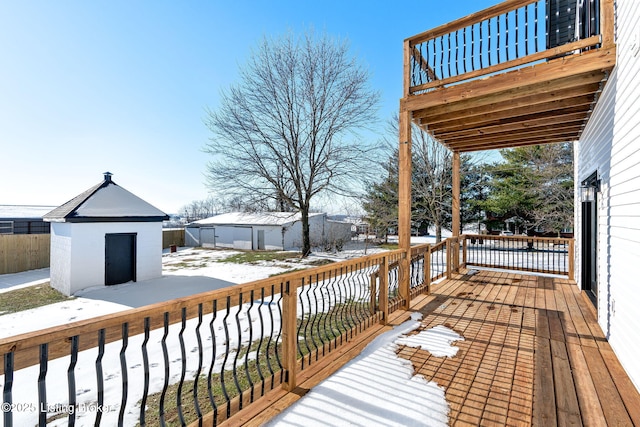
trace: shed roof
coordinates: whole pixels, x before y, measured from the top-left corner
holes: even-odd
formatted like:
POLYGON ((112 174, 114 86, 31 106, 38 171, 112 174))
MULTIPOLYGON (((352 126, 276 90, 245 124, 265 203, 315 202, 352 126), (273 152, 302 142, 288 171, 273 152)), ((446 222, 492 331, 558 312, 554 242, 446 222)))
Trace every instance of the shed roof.
POLYGON ((44 220, 51 222, 149 222, 165 220, 169 218, 165 213, 118 185, 111 178, 111 174, 106 172, 104 181, 90 188, 67 202, 44 215, 44 220))
MULTIPOLYGON (((218 215, 208 218, 196 221, 190 224, 197 226, 218 225, 233 225, 237 226, 244 225, 266 225, 281 226, 294 223, 301 220, 301 216, 300 212, 269 212, 255 213, 233 212, 218 215)), ((309 217, 324 215, 323 213, 310 213, 309 217)))
POLYGON ((0 205, 0 218, 5 219, 40 219, 47 213, 52 210, 52 206, 23 205, 0 205))

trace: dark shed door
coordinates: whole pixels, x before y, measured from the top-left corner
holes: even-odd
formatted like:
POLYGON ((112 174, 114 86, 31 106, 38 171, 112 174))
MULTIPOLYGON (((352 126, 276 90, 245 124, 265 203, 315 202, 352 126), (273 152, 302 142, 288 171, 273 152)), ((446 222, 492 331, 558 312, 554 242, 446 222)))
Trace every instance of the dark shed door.
POLYGON ((136 271, 135 267, 136 263, 136 233, 118 233, 116 234, 105 234, 105 251, 106 255, 105 264, 105 285, 113 285, 136 280, 136 271))

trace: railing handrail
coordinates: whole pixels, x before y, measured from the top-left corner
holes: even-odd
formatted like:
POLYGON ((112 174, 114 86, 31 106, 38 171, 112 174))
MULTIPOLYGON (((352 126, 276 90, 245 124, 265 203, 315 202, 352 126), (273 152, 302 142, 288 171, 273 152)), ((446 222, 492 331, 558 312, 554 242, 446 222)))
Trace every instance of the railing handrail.
POLYGON ((563 241, 568 242, 574 238, 568 237, 545 237, 539 236, 517 235, 502 235, 480 234, 474 234, 466 233, 460 236, 462 238, 490 239, 497 240, 521 240, 525 239, 529 240, 554 242, 555 241, 563 241))
MULTIPOLYGON (((0 354, 15 351, 35 349, 42 344, 60 343, 58 346, 53 345, 49 351, 51 359, 67 354, 68 350, 65 345, 72 336, 92 336, 91 340, 80 340, 80 350, 94 348, 95 334, 102 329, 109 330, 113 329, 113 333, 106 334, 106 343, 121 340, 120 331, 122 324, 129 323, 129 335, 133 336, 144 332, 144 318, 151 317, 151 330, 162 327, 164 314, 169 312, 171 325, 180 322, 182 309, 187 308, 187 320, 198 316, 197 308, 201 304, 206 304, 218 299, 217 310, 226 309, 225 297, 231 297, 231 306, 237 305, 238 295, 248 293, 276 283, 296 282, 306 278, 312 283, 318 280, 322 280, 321 275, 335 270, 346 269, 363 263, 380 261, 384 258, 392 258, 404 256, 405 250, 398 250, 383 252, 289 273, 273 277, 235 285, 184 297, 87 319, 39 330, 0 339, 0 354)), ((26 361, 17 360, 16 369, 32 365, 26 361)), ((212 312, 210 307, 206 307, 205 314, 212 312)), ((0 364, 0 375, 5 370, 0 364)))
POLYGON ((504 2, 466 16, 413 36, 404 40, 412 47, 423 42, 461 29, 483 20, 490 19, 519 8, 535 3, 540 0, 508 0, 504 2))

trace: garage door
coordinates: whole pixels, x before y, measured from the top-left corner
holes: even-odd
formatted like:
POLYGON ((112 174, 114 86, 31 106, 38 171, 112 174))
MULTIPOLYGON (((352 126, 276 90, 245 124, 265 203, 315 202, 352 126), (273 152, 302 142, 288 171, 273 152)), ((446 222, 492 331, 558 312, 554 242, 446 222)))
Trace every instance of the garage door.
POLYGON ((216 232, 215 228, 211 227, 204 228, 200 228, 200 243, 202 247, 216 247, 216 232))

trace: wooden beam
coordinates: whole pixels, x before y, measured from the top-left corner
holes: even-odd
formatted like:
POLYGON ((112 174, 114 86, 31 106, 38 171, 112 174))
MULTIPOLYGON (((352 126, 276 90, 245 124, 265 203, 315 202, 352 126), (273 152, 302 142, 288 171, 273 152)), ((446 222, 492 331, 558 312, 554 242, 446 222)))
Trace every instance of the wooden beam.
POLYGON ((410 278, 409 269, 410 255, 411 219, 411 190, 412 160, 411 147, 412 143, 411 126, 411 113, 407 111, 401 111, 399 118, 399 156, 398 223, 398 229, 399 247, 408 254, 400 260, 399 283, 399 292, 404 301, 403 308, 408 309, 410 302, 410 278))
POLYGON ((522 107, 495 112, 491 111, 479 115, 462 118, 455 116, 451 116, 449 121, 437 123, 421 122, 419 123, 430 132, 436 133, 440 132, 466 130, 480 127, 500 124, 505 123, 511 123, 530 118, 542 118, 550 115, 569 114, 588 111, 593 103, 594 99, 593 95, 587 95, 580 97, 567 100, 555 101, 529 106, 531 107, 522 107))
POLYGON ((509 91, 507 93, 488 96, 480 99, 467 100, 435 107, 425 110, 414 112, 413 119, 420 119, 422 123, 434 124, 449 121, 454 117, 458 119, 488 114, 487 107, 490 106, 490 112, 511 111, 518 108, 529 108, 535 105, 547 104, 564 100, 578 100, 593 101, 593 95, 600 90, 603 73, 594 72, 578 80, 574 77, 562 79, 546 84, 540 84, 525 90, 521 88, 509 91))
POLYGON ((403 51, 403 96, 405 97, 409 96, 411 84, 411 59, 409 43, 405 40, 403 51))
POLYGON ((602 48, 609 48, 615 46, 615 11, 614 0, 600 0, 600 24, 602 40, 602 48))
POLYGON ((556 141, 559 139, 566 141, 576 141, 579 135, 579 131, 575 130, 569 130, 567 131, 561 131, 547 134, 530 136, 525 135, 521 137, 516 135, 511 139, 506 138, 493 140, 489 139, 477 142, 472 139, 457 142, 449 144, 445 141, 442 143, 453 150, 465 150, 467 151, 475 147, 488 145, 491 146, 514 146, 519 143, 524 143, 525 145, 534 144, 541 144, 551 140, 556 141))
POLYGON ((539 84, 550 84, 554 81, 568 77, 584 75, 588 73, 609 70, 615 65, 616 49, 612 48, 595 50, 578 55, 556 59, 548 62, 497 75, 492 76, 420 95, 414 95, 404 99, 401 106, 401 110, 415 111, 449 103, 453 103, 474 98, 482 98, 490 95, 503 93, 512 90, 516 90, 524 85, 530 87, 539 84))
POLYGON ((532 118, 521 117, 513 120, 487 126, 478 126, 471 129, 467 129, 459 131, 434 132, 434 135, 439 139, 450 141, 460 138, 474 137, 472 136, 480 137, 493 134, 499 134, 505 132, 516 132, 524 130, 534 130, 544 128, 551 126, 579 121, 584 121, 587 116, 586 111, 562 115, 553 115, 552 117, 532 118))
POLYGON ((572 142, 579 139, 579 135, 558 135, 560 136, 545 138, 544 140, 538 139, 524 140, 516 142, 488 143, 467 146, 466 148, 461 148, 456 146, 450 147, 446 144, 444 145, 451 149, 456 149, 461 152, 473 152, 477 151, 490 150, 519 147, 524 146, 546 144, 565 142, 572 142))
POLYGON ((564 125, 550 126, 546 126, 535 129, 529 129, 518 132, 505 132, 480 136, 469 136, 461 138, 456 138, 452 139, 442 138, 439 140, 448 145, 467 144, 471 145, 486 142, 503 142, 523 140, 523 139, 538 138, 543 139, 548 136, 553 136, 557 134, 577 133, 583 126, 583 121, 579 121, 564 125))
POLYGON ((412 51, 412 56, 419 65, 421 69, 425 72, 432 81, 439 80, 434 70, 429 66, 428 61, 424 58, 419 50, 415 46, 411 49, 412 51))
POLYGON ((454 151, 452 157, 452 236, 456 237, 460 235, 460 164, 460 154, 458 151, 454 151))

